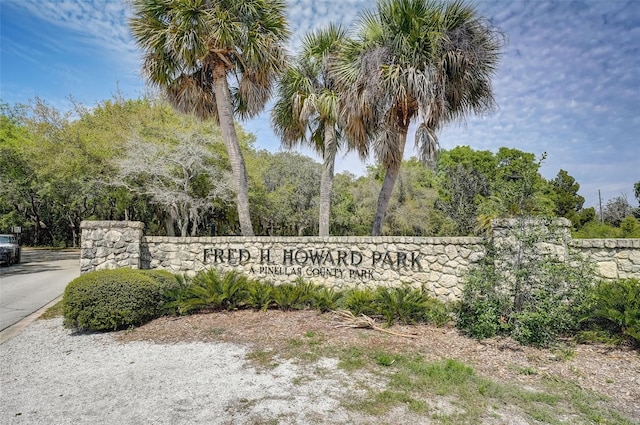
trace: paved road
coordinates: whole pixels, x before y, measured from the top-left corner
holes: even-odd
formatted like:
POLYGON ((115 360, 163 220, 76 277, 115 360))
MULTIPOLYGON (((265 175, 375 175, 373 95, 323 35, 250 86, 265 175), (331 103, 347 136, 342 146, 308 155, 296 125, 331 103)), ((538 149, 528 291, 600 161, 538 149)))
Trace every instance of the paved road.
POLYGON ((68 283, 80 274, 79 251, 57 251, 33 250, 25 249, 22 254, 22 263, 8 267, 0 267, 0 332, 8 328, 41 308, 61 295, 68 283))

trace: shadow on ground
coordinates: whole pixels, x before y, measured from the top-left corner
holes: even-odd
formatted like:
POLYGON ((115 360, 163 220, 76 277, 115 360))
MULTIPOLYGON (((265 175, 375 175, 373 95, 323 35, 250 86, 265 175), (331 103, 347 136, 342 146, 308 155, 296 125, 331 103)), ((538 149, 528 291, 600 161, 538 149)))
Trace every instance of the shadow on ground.
POLYGON ((59 270, 63 268, 55 262, 65 260, 77 260, 79 265, 80 254, 80 250, 54 250, 32 249, 27 249, 22 250, 21 263, 10 266, 0 266, 0 276, 7 275, 16 275, 25 274, 48 271, 59 270))

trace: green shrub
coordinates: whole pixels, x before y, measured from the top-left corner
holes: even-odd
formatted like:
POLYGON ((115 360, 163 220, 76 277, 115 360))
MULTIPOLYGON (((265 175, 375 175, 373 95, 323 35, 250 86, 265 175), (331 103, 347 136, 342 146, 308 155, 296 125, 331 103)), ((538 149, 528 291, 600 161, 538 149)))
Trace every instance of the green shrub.
POLYGON ((393 324, 395 320, 399 320, 403 324, 414 324, 423 320, 427 305, 426 304, 428 297, 420 290, 404 285, 403 286, 394 288, 378 288, 376 292, 376 304, 377 312, 384 317, 388 325, 393 324))
POLYGON ((573 237, 576 238, 590 239, 599 238, 620 238, 622 233, 620 229, 610 224, 598 221, 590 221, 584 225, 581 229, 573 233, 573 237))
POLYGON ((498 246, 489 245, 484 262, 467 274, 460 304, 457 309, 457 326, 474 338, 487 338, 497 334, 508 335, 525 345, 548 346, 561 336, 570 335, 579 329, 579 319, 583 311, 587 288, 593 284, 594 274, 592 266, 580 258, 570 256, 566 259, 554 258, 541 251, 539 243, 546 242, 549 235, 529 229, 525 231, 513 231, 510 244, 498 246))
POLYGON ((589 330, 607 334, 611 337, 622 336, 632 341, 636 344, 640 344, 640 280, 635 278, 621 279, 617 281, 600 281, 589 292, 589 298, 587 310, 584 314, 582 320, 589 330))
POLYGON ((506 310, 508 303, 504 294, 500 291, 496 282, 501 279, 495 267, 491 266, 490 259, 484 265, 470 271, 466 278, 461 301, 457 307, 457 326, 470 336, 477 339, 489 338, 509 330, 505 318, 509 314, 506 310))
POLYGON ((452 318, 452 309, 451 304, 442 302, 435 298, 429 297, 425 303, 422 321, 428 324, 433 324, 439 327, 443 326, 450 322, 452 318))
POLYGON ((397 321, 404 324, 430 323, 441 326, 451 321, 452 311, 450 306, 430 296, 424 288, 419 289, 404 285, 399 287, 389 288, 380 287, 376 289, 351 289, 342 294, 337 304, 340 308, 348 310, 356 316, 365 315, 372 317, 381 317, 390 325, 397 321))
POLYGON ((302 308, 304 304, 305 300, 304 301, 305 288, 295 284, 289 283, 279 284, 274 287, 272 294, 274 302, 281 310, 288 311, 302 308))
POLYGON ((140 270, 138 271, 152 278, 169 290, 175 289, 180 287, 182 279, 182 276, 176 275, 168 271, 164 270, 156 269, 151 270, 140 270))
POLYGON ((163 314, 183 315, 206 310, 212 310, 250 308, 265 311, 269 308, 276 307, 284 311, 311 308, 324 312, 342 308, 349 310, 355 315, 382 316, 391 324, 398 319, 403 323, 434 323, 440 327, 451 320, 451 307, 429 296, 424 290, 403 286, 398 288, 356 289, 341 291, 312 283, 298 277, 294 282, 275 285, 269 282, 251 281, 236 272, 221 274, 213 269, 201 272, 190 281, 185 281, 183 277, 166 277, 173 282, 177 278, 178 285, 173 284, 171 289, 165 293, 166 301, 162 309, 163 314))
POLYGON ((333 288, 328 288, 324 286, 317 286, 314 290, 311 295, 311 306, 316 309, 322 312, 326 312, 336 310, 340 302, 342 296, 342 292, 334 290, 333 288))
POLYGON ((356 316, 364 315, 372 316, 377 313, 375 292, 367 289, 350 289, 352 290, 347 290, 341 300, 342 308, 350 311, 356 316))
POLYGON ((234 271, 228 272, 222 276, 215 268, 200 272, 178 290, 170 294, 171 298, 164 306, 164 310, 170 313, 182 315, 204 310, 233 310, 243 307, 249 303, 249 290, 251 283, 246 276, 234 271))
POLYGON ((176 277, 178 284, 168 289, 164 294, 165 301, 161 307, 161 313, 164 315, 178 315, 187 314, 183 310, 183 303, 191 297, 187 290, 191 284, 191 279, 187 276, 180 275, 176 277))
POLYGON ((274 288, 273 284, 256 281, 252 281, 249 286, 248 293, 247 305, 253 309, 265 311, 274 303, 273 296, 273 292, 274 288))
POLYGON ((130 269, 96 271, 84 274, 70 282, 65 289, 63 298, 65 326, 85 330, 115 330, 142 324, 159 316, 161 305, 165 302, 164 293, 176 282, 171 282, 171 278, 164 274, 158 279, 159 274, 130 269))
POLYGON ((640 238, 640 225, 639 220, 632 216, 627 216, 622 220, 620 225, 621 233, 621 238, 640 238))

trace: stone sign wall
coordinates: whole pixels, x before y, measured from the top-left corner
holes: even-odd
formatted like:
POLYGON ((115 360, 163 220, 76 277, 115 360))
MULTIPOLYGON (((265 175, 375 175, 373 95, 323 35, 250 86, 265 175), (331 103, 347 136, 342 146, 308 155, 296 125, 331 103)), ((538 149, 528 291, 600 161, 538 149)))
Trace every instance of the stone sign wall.
MULTIPOLYGON (((237 270, 253 278, 271 281, 276 284, 293 281, 299 277, 311 282, 337 288, 410 285, 417 288, 422 287, 442 300, 458 299, 462 289, 462 281, 466 271, 485 256, 485 239, 468 237, 442 238, 407 237, 173 237, 144 236, 142 222, 122 222, 86 221, 81 224, 82 234, 81 273, 102 269, 125 267, 148 269, 164 269, 172 272, 193 275, 199 271, 213 267, 222 271, 237 270)), ((595 263, 602 278, 640 277, 640 239, 582 240, 571 240, 567 220, 555 220, 552 227, 561 231, 545 233, 553 236, 546 239, 541 249, 550 255, 563 256, 569 248, 579 251, 595 263)), ((493 238, 497 243, 510 244, 518 222, 511 220, 501 220, 493 222, 493 238)), ((549 224, 537 221, 536 226, 549 224)))
POLYGON ((167 237, 145 237, 142 243, 142 268, 161 269, 192 274, 207 268, 214 267, 222 271, 237 270, 253 278, 268 280, 276 283, 291 282, 299 277, 317 284, 340 288, 351 287, 395 286, 404 283, 417 287, 423 285, 439 297, 454 299, 460 294, 460 280, 469 267, 485 255, 481 238, 347 237, 211 237, 189 238, 167 237))

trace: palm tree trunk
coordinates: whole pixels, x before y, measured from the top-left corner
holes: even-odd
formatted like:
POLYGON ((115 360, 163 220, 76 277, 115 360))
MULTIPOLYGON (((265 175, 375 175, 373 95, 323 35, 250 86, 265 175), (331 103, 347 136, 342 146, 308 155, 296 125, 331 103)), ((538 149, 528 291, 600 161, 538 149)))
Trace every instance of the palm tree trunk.
POLYGON ((320 193, 319 218, 319 236, 329 236, 330 232, 330 219, 331 201, 333 186, 335 160, 337 149, 335 127, 325 124, 323 166, 321 178, 320 193))
POLYGON ((253 236, 254 234, 250 214, 248 194, 248 186, 245 163, 240 148, 234 125, 233 109, 230 91, 226 76, 226 69, 224 63, 219 63, 214 70, 214 81, 216 100, 220 125, 223 139, 225 143, 235 183, 237 208, 242 236, 253 236))
POLYGON ((405 131, 399 135, 398 145, 399 153, 399 159, 388 165, 382 187, 379 195, 376 213, 374 219, 372 229, 372 236, 381 236, 382 232, 382 227, 387 209, 390 201, 393 190, 399 174, 403 156, 407 132, 405 131))

